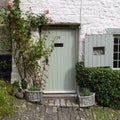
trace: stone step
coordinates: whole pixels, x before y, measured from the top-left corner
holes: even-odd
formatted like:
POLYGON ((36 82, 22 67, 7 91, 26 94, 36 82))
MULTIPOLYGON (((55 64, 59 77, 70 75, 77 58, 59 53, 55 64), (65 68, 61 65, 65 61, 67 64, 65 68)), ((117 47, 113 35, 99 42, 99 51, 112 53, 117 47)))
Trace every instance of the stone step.
POLYGON ((43 97, 51 97, 49 98, 53 97, 51 98, 56 97, 61 97, 59 98, 63 97, 61 98, 65 97, 69 97, 67 98, 72 97, 77 97, 77 96, 76 92, 75 94, 71 94, 63 93, 64 94, 60 93, 59 94, 57 93, 43 93, 43 97))
POLYGON ((51 106, 60 107, 79 107, 76 97, 66 98, 65 96, 64 98, 56 97, 52 98, 54 97, 44 97, 42 100, 42 104, 43 104, 47 106, 51 106))

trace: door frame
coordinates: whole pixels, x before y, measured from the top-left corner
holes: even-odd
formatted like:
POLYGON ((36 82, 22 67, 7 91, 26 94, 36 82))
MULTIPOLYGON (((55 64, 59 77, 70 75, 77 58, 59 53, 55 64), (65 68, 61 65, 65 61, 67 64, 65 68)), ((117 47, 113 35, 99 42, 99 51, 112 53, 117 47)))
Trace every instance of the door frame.
MULTIPOLYGON (((80 37, 80 24, 75 24, 77 23, 73 24, 58 24, 46 25, 42 27, 39 28, 40 33, 41 33, 43 29, 44 32, 44 30, 59 29, 74 29, 75 31, 76 36, 74 37, 76 38, 75 41, 75 62, 77 63, 79 60, 79 43, 80 39, 79 41, 80 37)), ((70 93, 75 93, 77 92, 77 84, 75 79, 75 91, 73 92, 70 93)), ((44 91, 44 93, 51 93, 49 94, 54 93, 61 93, 59 92, 55 91, 57 92, 53 91, 55 92, 49 91, 51 92, 47 91, 44 91)), ((68 92, 66 90, 65 94, 68 93, 70 92, 68 92)))

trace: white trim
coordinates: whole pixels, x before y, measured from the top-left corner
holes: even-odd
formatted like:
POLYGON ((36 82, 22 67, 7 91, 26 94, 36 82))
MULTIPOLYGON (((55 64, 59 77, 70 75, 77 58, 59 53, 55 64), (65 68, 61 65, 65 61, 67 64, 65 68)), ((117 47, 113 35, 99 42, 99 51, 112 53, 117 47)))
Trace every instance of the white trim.
POLYGON ((59 98, 64 97, 71 97, 69 98, 73 97, 77 97, 77 93, 72 93, 74 94, 68 93, 43 93, 43 95, 42 93, 43 97, 54 97, 52 98, 58 97, 56 98, 61 97, 59 98))
POLYGON ((76 91, 43 91, 43 93, 76 93, 76 91))
POLYGON ((111 68, 114 70, 120 70, 120 68, 111 68))

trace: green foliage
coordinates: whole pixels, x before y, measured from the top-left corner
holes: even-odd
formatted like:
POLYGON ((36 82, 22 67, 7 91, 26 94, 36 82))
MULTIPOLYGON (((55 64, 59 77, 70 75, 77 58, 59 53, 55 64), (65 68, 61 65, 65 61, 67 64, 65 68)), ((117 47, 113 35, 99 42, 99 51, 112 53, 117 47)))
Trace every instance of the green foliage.
POLYGON ((13 114, 14 110, 13 101, 14 103, 14 98, 12 96, 11 97, 7 91, 6 87, 6 83, 5 82, 0 80, 0 117, 4 117, 6 114, 13 114))
POLYGON ((5 14, 5 9, 0 9, 0 23, 3 23, 4 22, 5 14))
POLYGON ((13 86, 11 84, 7 83, 6 84, 6 88, 7 92, 11 95, 15 95, 14 94, 13 86))
POLYGON ((31 91, 40 91, 40 87, 38 86, 33 86, 28 90, 31 91))
POLYGON ((96 94, 96 100, 99 105, 108 106, 118 108, 120 108, 120 71, 118 70, 113 70, 110 68, 92 68, 84 67, 84 65, 80 63, 77 63, 76 68, 76 78, 77 82, 80 87, 86 87, 90 89, 90 91, 95 92, 96 94))
MULTIPOLYGON (((43 83, 45 83, 45 79, 44 79, 46 75, 45 73, 46 69, 45 66, 48 65, 48 58, 51 54, 53 50, 54 46, 54 40, 53 40, 49 46, 46 45, 48 39, 46 34, 42 35, 41 36, 41 37, 31 37, 30 35, 33 28, 39 29, 40 32, 41 27, 51 21, 50 18, 48 18, 47 14, 50 12, 48 11, 38 14, 33 13, 30 11, 26 12, 22 12, 20 8, 20 0, 14 0, 12 1, 8 1, 8 5, 4 8, 0 10, 0 23, 2 23, 6 24, 8 31, 9 35, 8 36, 12 45, 13 57, 20 76, 22 81, 22 79, 34 84, 35 86, 37 82, 40 86, 44 86, 43 83), (38 63, 38 59, 41 63, 41 64, 38 63)), ((19 90, 19 87, 16 82, 15 85, 19 90)))
POLYGON ((24 89, 27 89, 27 81, 23 80, 22 79, 21 84, 23 86, 20 86, 24 89))
POLYGON ((81 114, 85 120, 118 120, 119 119, 120 111, 118 110, 112 109, 107 107, 103 107, 95 106, 94 107, 86 108, 83 109, 81 113, 81 114))
POLYGON ((18 81, 16 81, 12 84, 15 89, 20 90, 20 86, 18 81))
POLYGON ((25 80, 21 80, 21 87, 20 89, 20 85, 19 81, 14 81, 14 84, 13 82, 12 86, 19 91, 21 88, 24 89, 28 88, 27 87, 27 82, 25 80))
POLYGON ((8 64, 7 64, 6 60, 2 60, 4 61, 0 61, 0 69, 2 69, 2 70, 7 68, 8 64))
POLYGON ((39 26, 44 25, 48 23, 49 20, 48 16, 47 18, 45 13, 43 14, 36 14, 32 13, 29 11, 25 14, 27 17, 27 21, 25 22, 27 22, 29 27, 33 29, 33 28, 37 28, 39 26))
POLYGON ((81 96, 87 96, 91 95, 91 93, 89 89, 87 88, 81 88, 83 89, 79 89, 81 90, 79 91, 81 96))
POLYGON ((2 88, 6 87, 6 82, 2 80, 0 80, 0 87, 4 87, 2 88))

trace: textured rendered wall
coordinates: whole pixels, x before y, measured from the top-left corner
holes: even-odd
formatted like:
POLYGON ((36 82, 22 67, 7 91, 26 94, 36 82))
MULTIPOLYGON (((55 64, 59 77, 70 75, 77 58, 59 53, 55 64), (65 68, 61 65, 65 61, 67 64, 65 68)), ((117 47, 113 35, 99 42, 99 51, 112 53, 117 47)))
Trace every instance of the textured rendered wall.
POLYGON ((59 23, 57 22, 63 22, 61 23, 66 22, 64 23, 68 22, 67 23, 69 22, 74 23, 80 23, 80 6, 81 0, 21 0, 21 9, 25 11, 29 10, 31 6, 31 10, 36 13, 38 13, 47 9, 49 9, 51 13, 50 12, 50 16, 55 20, 55 22, 59 23))
MULTIPOLYGON (((33 13, 39 13, 45 11, 46 9, 50 10, 50 15, 49 15, 55 22, 56 23, 80 23, 80 7, 81 1, 79 0, 21 0, 21 8, 23 11, 27 11, 31 9, 33 13)), ((20 79, 17 73, 18 73, 16 67, 14 63, 14 62, 13 60, 12 73, 12 83, 15 79, 16 80, 20 79)))
POLYGON ((84 58, 84 43, 85 35, 88 34, 99 34, 106 33, 107 29, 110 28, 120 28, 120 0, 82 0, 82 5, 81 10, 82 8, 81 15, 81 29, 80 33, 81 31, 80 40, 80 49, 79 58, 82 59, 84 58))
POLYGON ((86 34, 86 33, 88 34, 103 33, 105 32, 107 28, 117 28, 115 27, 119 28, 120 26, 120 0, 97 0, 99 1, 95 0, 83 0, 82 5, 81 20, 82 28, 82 34, 86 34))
MULTIPOLYGON (((82 35, 87 34, 103 33, 105 32, 107 28, 113 28, 120 27, 120 0, 21 0, 21 9, 24 11, 26 11, 30 9, 30 6, 33 12, 38 13, 47 9, 49 9, 51 12, 50 16, 54 19, 56 23, 62 22, 63 23, 69 23, 67 22, 76 23, 81 23, 81 29, 82 27, 81 33, 82 35)), ((83 36, 82 38, 84 38, 83 36)))
POLYGON ((30 7, 32 11, 36 13, 38 13, 47 9, 48 9, 51 11, 50 16, 54 19, 55 23, 80 23, 81 25, 79 41, 79 59, 82 60, 84 59, 84 43, 85 35, 88 34, 99 34, 106 33, 107 29, 110 28, 120 28, 120 0, 21 0, 21 9, 24 11, 26 11, 30 9, 30 7))

